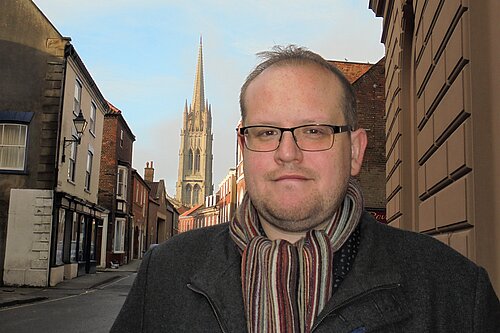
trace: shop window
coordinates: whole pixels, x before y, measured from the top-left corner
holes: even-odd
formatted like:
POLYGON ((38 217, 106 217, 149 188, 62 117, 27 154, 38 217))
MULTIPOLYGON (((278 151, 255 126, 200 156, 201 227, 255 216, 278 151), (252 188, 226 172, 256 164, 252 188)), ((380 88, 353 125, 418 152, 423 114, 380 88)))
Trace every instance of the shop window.
POLYGON ((70 258, 70 262, 76 262, 77 257, 77 253, 78 231, 78 218, 77 213, 73 213, 73 219, 71 231, 71 243, 70 258))
POLYGON ((86 227, 87 219, 82 214, 80 217, 79 229, 78 250, 78 261, 81 261, 80 262, 85 260, 84 255, 85 246, 86 240, 86 227))
POLYGON ((56 237, 55 241, 56 245, 55 265, 61 265, 64 263, 63 260, 64 242, 65 224, 65 217, 66 213, 65 209, 59 209, 56 237))

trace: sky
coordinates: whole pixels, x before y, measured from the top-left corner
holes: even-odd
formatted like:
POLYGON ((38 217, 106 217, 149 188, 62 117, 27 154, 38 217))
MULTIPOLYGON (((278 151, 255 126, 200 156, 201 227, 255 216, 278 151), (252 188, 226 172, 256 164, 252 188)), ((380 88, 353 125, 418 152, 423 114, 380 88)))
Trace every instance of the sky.
POLYGON ((236 127, 239 120, 239 90, 246 77, 258 62, 257 52, 268 50, 274 45, 294 44, 306 47, 329 60, 376 63, 384 54, 384 46, 380 43, 382 22, 368 7, 369 0, 190 0, 93 0, 79 1, 57 0, 33 0, 63 36, 70 37, 78 53, 105 98, 120 109, 136 138, 133 153, 133 166, 142 175, 147 161, 154 161, 155 180, 164 179, 169 196, 175 196, 182 117, 185 102, 191 103, 193 92, 200 36, 203 38, 205 97, 212 106, 213 126, 213 183, 215 192, 231 167, 235 167, 236 127))

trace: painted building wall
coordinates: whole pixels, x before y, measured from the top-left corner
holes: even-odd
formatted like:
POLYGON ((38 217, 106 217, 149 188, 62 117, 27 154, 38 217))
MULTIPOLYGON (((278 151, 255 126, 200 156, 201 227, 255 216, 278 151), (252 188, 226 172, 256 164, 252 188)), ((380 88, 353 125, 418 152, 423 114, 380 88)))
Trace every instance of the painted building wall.
MULTIPOLYGON (((4 284, 9 285, 26 285, 44 287, 49 285, 49 254, 51 235, 52 209, 53 199, 53 191, 49 190, 12 189, 9 209, 8 213, 9 217, 6 245, 6 254, 5 267, 3 279, 4 284)), ((63 269, 53 274, 59 273, 59 277, 53 277, 56 282, 62 279, 63 269)))
POLYGON ((27 137, 23 170, 10 170, 0 169, 0 282, 3 272, 11 188, 53 189, 55 181, 55 169, 58 119, 60 107, 60 91, 63 79, 64 50, 67 42, 42 14, 31 1, 4 0, 1 5, 0 26, 0 108, 0 123, 13 122, 27 125, 27 137))
POLYGON ((94 89, 91 85, 94 82, 89 82, 70 56, 67 61, 63 105, 63 111, 61 129, 61 138, 71 139, 74 132, 74 127, 73 120, 77 115, 73 110, 76 80, 82 84, 80 107, 83 115, 88 123, 86 128, 81 138, 81 142, 77 146, 75 180, 69 179, 69 164, 71 156, 72 144, 68 142, 63 148, 63 142, 60 143, 61 152, 59 162, 59 168, 57 190, 71 194, 95 204, 98 202, 98 193, 100 162, 104 117, 107 108, 102 97, 97 95, 94 89), (89 150, 93 154, 91 169, 90 185, 88 189, 86 187, 86 174, 89 150), (95 118, 95 124, 93 130, 90 125, 92 104, 96 107, 95 118), (64 154, 64 162, 62 157, 64 154))
POLYGON ((497 65, 500 54, 500 27, 495 16, 500 10, 500 2, 496 0, 473 1, 459 0, 372 1, 368 4, 377 16, 384 17, 382 39, 386 49, 386 90, 387 218, 391 225, 432 235, 487 269, 495 289, 500 293, 500 167, 500 136, 497 128, 500 123, 500 70, 497 65))

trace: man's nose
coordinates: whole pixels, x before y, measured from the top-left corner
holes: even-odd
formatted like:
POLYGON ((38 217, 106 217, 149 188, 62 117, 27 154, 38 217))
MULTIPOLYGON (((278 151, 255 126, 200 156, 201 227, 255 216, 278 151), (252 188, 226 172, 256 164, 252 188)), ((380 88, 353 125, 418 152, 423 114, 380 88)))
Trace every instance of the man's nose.
POLYGON ((276 151, 275 158, 278 163, 283 162, 300 161, 302 158, 302 152, 296 143, 293 134, 289 131, 285 131, 282 135, 278 149, 276 151))

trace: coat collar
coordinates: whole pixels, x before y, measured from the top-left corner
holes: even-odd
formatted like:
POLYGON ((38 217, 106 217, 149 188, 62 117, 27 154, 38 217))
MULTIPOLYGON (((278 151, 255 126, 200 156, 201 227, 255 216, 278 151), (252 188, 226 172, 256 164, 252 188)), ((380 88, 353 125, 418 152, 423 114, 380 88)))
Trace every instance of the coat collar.
MULTIPOLYGON (((383 244, 384 238, 383 226, 371 218, 368 213, 364 213, 361 222, 361 239, 358 253, 351 271, 318 317, 315 326, 320 331, 321 323, 333 314, 341 314, 332 321, 330 317, 328 330, 335 328, 335 332, 350 332, 361 327, 368 329, 376 328, 408 318, 410 314, 405 306, 406 300, 403 292, 402 277, 391 259, 392 255, 383 244)), ((246 332, 246 325, 241 287, 241 256, 230 236, 226 227, 211 240, 207 240, 214 244, 206 257, 204 265, 192 276, 191 283, 207 297, 213 306, 225 332, 246 332)))

